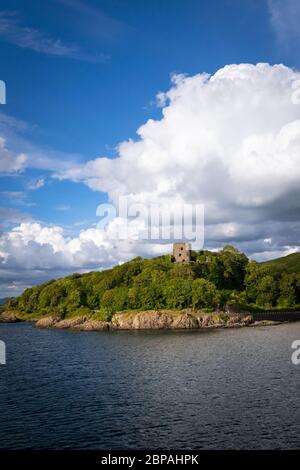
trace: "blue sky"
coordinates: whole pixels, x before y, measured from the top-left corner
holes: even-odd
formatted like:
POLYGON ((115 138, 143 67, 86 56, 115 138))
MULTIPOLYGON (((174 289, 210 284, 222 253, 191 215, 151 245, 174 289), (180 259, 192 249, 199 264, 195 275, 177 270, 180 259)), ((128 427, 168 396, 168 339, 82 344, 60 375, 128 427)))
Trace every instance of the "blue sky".
POLYGON ((1 229, 5 232, 25 220, 62 227, 66 236, 76 236, 82 229, 92 227, 96 220, 95 212, 98 204, 108 199, 107 190, 95 190, 92 184, 70 177, 58 180, 57 174, 100 157, 118 158, 118 143, 137 138, 136 130, 150 119, 161 120, 162 108, 157 105, 156 95, 160 92, 167 92, 171 86, 171 74, 186 74, 190 76, 205 72, 211 74, 229 64, 266 62, 270 64, 283 63, 292 69, 299 69, 298 45, 300 41, 298 32, 299 6, 295 0, 172 0, 137 1, 133 0, 51 0, 40 2, 32 0, 2 0, 0 18, 0 50, 1 58, 0 79, 5 81, 7 89, 7 103, 0 106, 0 129, 7 150, 13 158, 21 153, 26 155, 28 163, 20 168, 1 172, 1 206, 4 210, 1 229))
MULTIPOLYGON (((1 75, 7 86, 7 105, 0 110, 25 123, 27 128, 18 137, 37 147, 41 151, 61 153, 66 162, 74 159, 87 160, 99 156, 115 156, 115 146, 124 139, 135 138, 136 129, 150 117, 159 117, 161 111, 154 105, 157 92, 168 90, 171 72, 193 74, 203 71, 211 73, 229 63, 283 62, 292 66, 297 65, 296 57, 280 48, 270 21, 268 2, 261 0, 218 0, 206 1, 192 0, 116 1, 50 0, 43 2, 13 0, 2 0, 1 8, 9 22, 14 23, 22 42, 22 28, 38 30, 40 35, 35 42, 48 38, 79 50, 78 54, 53 55, 49 44, 42 53, 31 47, 20 47, 0 31, 1 75)), ((14 201, 11 205, 7 197, 3 201, 4 206, 22 206, 36 218, 49 223, 73 223, 94 218, 96 204, 105 197, 70 182, 60 182, 50 179, 52 171, 33 171, 29 169, 20 176, 1 179, 1 186, 4 191, 26 191, 26 181, 43 176, 46 181, 45 187, 36 192, 27 192, 28 206, 14 201), (68 206, 68 210, 61 211, 56 208, 68 206)))

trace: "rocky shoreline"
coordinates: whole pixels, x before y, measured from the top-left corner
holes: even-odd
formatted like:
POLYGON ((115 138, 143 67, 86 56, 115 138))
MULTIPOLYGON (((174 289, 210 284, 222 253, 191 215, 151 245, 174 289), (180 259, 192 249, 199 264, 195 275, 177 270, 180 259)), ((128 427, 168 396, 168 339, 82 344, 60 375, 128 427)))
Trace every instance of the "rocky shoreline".
MULTIPOLYGON (((101 331, 124 330, 171 330, 180 329, 189 330, 215 328, 234 328, 254 326, 273 325, 283 323, 278 321, 254 321, 253 317, 249 314, 241 313, 231 313, 217 312, 207 313, 187 309, 182 311, 166 310, 151 310, 136 312, 122 312, 114 314, 110 322, 96 320, 86 316, 62 319, 56 316, 49 316, 38 319, 32 319, 36 327, 43 328, 70 329, 85 331, 101 331)), ((11 323, 19 321, 28 321, 25 319, 21 319, 10 312, 3 312, 0 316, 0 322, 11 323)))
POLYGON ((14 323, 22 321, 18 316, 10 312, 5 312, 0 313, 0 323, 14 323))

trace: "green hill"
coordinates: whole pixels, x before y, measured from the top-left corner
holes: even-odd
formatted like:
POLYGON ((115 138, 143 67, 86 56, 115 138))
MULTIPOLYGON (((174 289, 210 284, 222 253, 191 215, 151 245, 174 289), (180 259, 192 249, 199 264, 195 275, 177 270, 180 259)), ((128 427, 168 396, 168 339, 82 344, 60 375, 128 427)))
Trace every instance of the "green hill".
POLYGON ((218 308, 222 309, 229 302, 253 308, 296 307, 300 302, 300 253, 265 263, 252 262, 242 253, 229 245, 218 252, 201 251, 192 253, 192 263, 188 265, 176 264, 172 256, 168 255, 150 259, 137 258, 108 270, 83 274, 75 274, 26 289, 19 297, 10 300, 0 309, 13 312, 24 318, 35 318, 54 314, 60 318, 71 318, 75 316, 85 316, 99 320, 109 320, 114 313, 122 311, 134 311, 164 309, 182 310, 187 308, 212 310, 218 308))
POLYGON ((9 301, 5 307, 29 316, 41 316, 49 314, 56 314, 64 318, 76 315, 93 315, 101 319, 106 319, 116 312, 126 310, 139 310, 169 308, 175 309, 194 308, 213 308, 226 302, 232 291, 242 291, 248 258, 233 247, 228 246, 218 253, 212 253, 207 251, 193 252, 193 263, 189 265, 176 264, 170 255, 149 259, 136 258, 119 266, 100 272, 92 272, 85 274, 74 274, 61 279, 55 280, 27 289, 18 297, 9 301))
POLYGON ((261 264, 271 270, 272 272, 277 273, 287 272, 288 273, 300 273, 300 253, 295 253, 282 257, 264 262, 262 263, 261 264))

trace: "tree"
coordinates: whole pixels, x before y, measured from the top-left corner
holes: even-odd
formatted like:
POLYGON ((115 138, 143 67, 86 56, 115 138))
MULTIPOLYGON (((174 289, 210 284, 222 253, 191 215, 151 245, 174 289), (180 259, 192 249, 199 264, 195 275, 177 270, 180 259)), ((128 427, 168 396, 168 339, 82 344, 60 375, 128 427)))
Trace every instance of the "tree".
POLYGON ((216 285, 219 285, 222 275, 222 267, 219 261, 219 258, 217 253, 202 250, 197 254, 196 262, 194 266, 194 270, 197 277, 206 279, 212 282, 216 285))
POLYGON ((242 290, 244 282, 246 267, 249 261, 245 255, 230 245, 226 245, 223 250, 217 253, 202 250, 199 252, 194 269, 196 273, 197 277, 202 277, 214 283, 218 289, 229 289, 242 290))
POLYGON ((68 309, 71 310, 75 309, 79 307, 84 304, 82 301, 82 295, 81 290, 77 287, 75 286, 70 289, 69 289, 67 297, 68 309))
POLYGON ((54 294, 55 287, 55 283, 51 283, 43 288, 39 296, 39 299, 38 304, 39 308, 43 308, 50 307, 51 305, 51 301, 54 294))
POLYGON ((256 303, 260 306, 266 308, 270 308, 276 304, 277 296, 277 286, 274 278, 270 275, 264 275, 259 281, 257 288, 257 294, 256 303))
POLYGON ((283 273, 279 281, 279 294, 278 305, 281 307, 290 307, 294 306, 300 302, 300 278, 299 274, 290 273, 283 273))
POLYGON ((230 245, 226 245, 220 253, 219 257, 222 267, 222 284, 219 288, 229 289, 242 290, 246 271, 246 266, 248 265, 249 261, 245 254, 241 253, 236 249, 230 245))
POLYGON ((114 312, 120 311, 125 309, 127 301, 128 289, 125 287, 115 287, 117 288, 107 290, 103 295, 101 301, 101 307, 103 307, 109 311, 114 312))
POLYGON ((259 264, 255 261, 250 261, 246 268, 245 282, 244 280, 246 297, 247 301, 251 303, 255 303, 257 299, 259 292, 259 285, 264 276, 270 275, 269 270, 265 267, 259 264))
POLYGON ((205 279, 197 279, 193 281, 192 288, 192 305, 195 309, 199 308, 212 307, 217 305, 219 301, 217 290, 213 283, 205 279))
POLYGON ((136 286, 134 286, 128 290, 128 296, 127 298, 128 308, 132 309, 136 309, 141 308, 142 304, 142 300, 141 299, 142 295, 141 288, 136 286))
POLYGON ((169 308, 179 308, 177 309, 185 308, 190 306, 192 301, 192 285, 193 281, 190 279, 174 278, 169 281, 165 287, 164 291, 166 302, 166 306, 169 308))
POLYGON ((63 285, 58 284, 54 284, 53 287, 52 292, 52 296, 50 304, 52 306, 57 306, 63 302, 63 301, 66 297, 66 291, 63 285))

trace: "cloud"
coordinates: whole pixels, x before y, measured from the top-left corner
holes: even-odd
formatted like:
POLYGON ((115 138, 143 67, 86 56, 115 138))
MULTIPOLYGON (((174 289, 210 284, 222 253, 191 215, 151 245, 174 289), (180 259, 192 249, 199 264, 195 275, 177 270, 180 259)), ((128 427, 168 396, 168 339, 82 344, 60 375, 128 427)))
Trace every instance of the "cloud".
POLYGON ((26 192, 22 191, 1 191, 0 194, 2 198, 8 201, 11 205, 24 206, 30 207, 36 205, 33 203, 28 201, 26 192))
MULTIPOLYGON (((0 273, 2 281, 0 283, 0 296, 7 296, 12 289, 15 293, 19 293, 22 287, 38 283, 53 277, 62 276, 74 271, 79 272, 102 269, 126 260, 134 256, 145 255, 144 247, 137 241, 133 242, 127 240, 119 243, 117 251, 113 239, 116 221, 112 223, 108 231, 91 228, 81 231, 78 237, 69 237, 65 236, 63 228, 59 226, 53 226, 49 227, 33 221, 34 222, 24 222, 11 230, 2 234, 0 238, 0 273)), ((153 246, 150 252, 153 256, 165 252, 165 247, 153 246)))
MULTIPOLYGON (((18 174, 29 168, 50 171, 60 171, 72 167, 83 158, 79 155, 65 153, 46 148, 42 148, 32 144, 24 135, 26 131, 34 129, 35 126, 1 112, 0 113, 0 174, 13 175, 18 174)), ((40 185, 44 178, 37 180, 40 185)))
MULTIPOLYGON (((124 261, 128 259, 128 255, 141 253, 144 249, 139 246, 138 239, 134 244, 131 239, 120 242, 118 252, 113 250, 115 242, 114 237, 117 224, 124 223, 119 220, 115 220, 106 231, 98 228, 89 228, 81 231, 78 237, 69 237, 65 236, 63 228, 59 226, 46 226, 34 221, 22 223, 10 231, 3 233, 0 239, 0 251, 1 265, 12 268, 27 269, 71 269, 75 270, 97 268, 124 261)), ((153 246, 152 252, 163 252, 165 249, 153 246)))
POLYGON ((27 190, 32 191, 39 189, 45 186, 45 179, 42 177, 39 178, 35 180, 32 180, 27 183, 27 190))
POLYGON ((103 53, 93 54, 88 53, 75 44, 66 44, 62 41, 60 39, 54 38, 43 32, 37 29, 22 25, 17 12, 13 11, 0 11, 0 35, 4 40, 21 48, 32 50, 36 52, 59 57, 65 57, 80 60, 94 62, 102 62, 107 60, 107 58, 103 53))
POLYGON ((19 173, 23 171, 26 167, 27 162, 28 158, 26 154, 22 153, 15 153, 8 150, 6 146, 6 142, 5 138, 0 136, 0 174, 4 174, 19 173))
POLYGON ((32 215, 28 214, 22 212, 17 209, 13 208, 0 207, 0 229, 3 230, 9 230, 14 226, 18 225, 23 222, 30 221, 32 221, 32 215))
POLYGON ((292 50, 298 53, 300 38, 299 21, 300 23, 300 4, 298 0, 268 0, 268 4, 270 15, 270 21, 276 35, 279 46, 285 51, 292 50))
POLYGON ((14 129, 20 132, 28 130, 31 127, 26 122, 22 120, 6 114, 2 112, 0 112, 0 128, 3 129, 14 129))
POLYGON ((97 158, 57 176, 85 182, 92 190, 107 191, 113 200, 119 194, 141 194, 151 197, 166 195, 173 196, 179 194, 190 200, 195 199, 205 201, 213 199, 237 203, 242 206, 257 206, 273 200, 292 187, 297 188, 300 170, 298 156, 300 133, 300 107, 292 103, 292 84, 300 78, 300 74, 282 65, 272 66, 265 64, 251 65, 244 64, 227 66, 212 76, 201 74, 191 77, 175 76, 173 88, 163 96, 167 104, 162 108, 163 118, 157 121, 151 120, 137 130, 139 140, 122 142, 119 146, 119 159, 97 158), (218 193, 215 193, 214 181, 218 181, 218 193), (247 184, 247 192, 242 190, 247 184))
POLYGON ((101 157, 56 175, 60 178, 84 183, 93 190, 107 192, 111 201, 117 204, 119 195, 126 195, 133 201, 149 205, 154 202, 172 203, 176 198, 185 203, 205 203, 206 242, 208 246, 230 241, 241 243, 248 253, 270 251, 270 246, 265 246, 264 239, 271 237, 278 250, 285 250, 288 245, 299 244, 300 238, 296 222, 300 214, 300 106, 293 104, 292 95, 294 82, 300 79, 300 73, 282 65, 256 64, 232 64, 221 69, 211 76, 204 73, 193 76, 174 75, 171 90, 159 96, 163 118, 155 121, 151 119, 138 129, 138 140, 122 142, 118 148, 118 158, 112 159, 101 157), (254 240, 260 240, 260 246, 250 247, 254 240))

